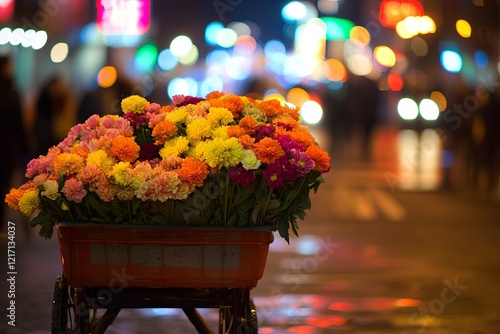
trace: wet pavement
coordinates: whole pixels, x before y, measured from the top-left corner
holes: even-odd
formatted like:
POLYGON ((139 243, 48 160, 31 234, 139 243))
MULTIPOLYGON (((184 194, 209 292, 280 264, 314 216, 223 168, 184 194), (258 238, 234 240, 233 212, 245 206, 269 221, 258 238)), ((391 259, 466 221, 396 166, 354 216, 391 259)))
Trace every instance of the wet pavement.
MULTIPOLYGON (((362 333, 412 334, 417 333, 448 334, 500 334, 500 202, 497 197, 474 191, 451 192, 432 188, 432 183, 439 183, 439 168, 432 170, 433 162, 428 160, 425 168, 402 168, 401 160, 383 158, 379 152, 378 159, 369 163, 352 160, 335 163, 332 173, 326 174, 327 182, 313 198, 313 209, 300 225, 300 238, 293 238, 289 246, 277 236, 271 247, 264 276, 251 294, 256 304, 260 333, 362 333)), ((35 230, 26 228, 24 221, 15 215, 11 219, 16 224, 15 267, 15 298, 7 297, 12 286, 6 283, 9 276, 6 242, 2 240, 1 261, 5 264, 2 271, 0 309, 6 310, 11 300, 15 300, 15 327, 8 325, 7 311, 3 311, 0 333, 50 333, 51 305, 54 282, 61 271, 57 239, 45 240, 37 236, 35 230)), ((106 333, 196 333, 180 309, 123 309, 106 333)), ((215 332, 218 315, 214 309, 199 310, 215 332)))

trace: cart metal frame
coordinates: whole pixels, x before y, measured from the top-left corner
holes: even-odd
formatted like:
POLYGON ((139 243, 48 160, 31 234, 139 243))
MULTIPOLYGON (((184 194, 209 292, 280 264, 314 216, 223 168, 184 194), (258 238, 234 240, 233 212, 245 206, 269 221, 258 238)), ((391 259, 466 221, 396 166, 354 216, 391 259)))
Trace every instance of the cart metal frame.
POLYGON ((219 309, 218 333, 258 334, 257 312, 250 294, 250 288, 160 288, 135 287, 127 288, 97 287, 75 288, 68 285, 63 276, 57 278, 55 283, 52 310, 52 319, 51 326, 52 334, 66 334, 70 333, 79 334, 103 334, 118 315, 121 309, 144 308, 181 308, 191 323, 199 333, 204 334, 214 333, 209 327, 196 308, 215 308, 219 309), (97 318, 97 312, 100 308, 105 310, 101 316, 97 318))

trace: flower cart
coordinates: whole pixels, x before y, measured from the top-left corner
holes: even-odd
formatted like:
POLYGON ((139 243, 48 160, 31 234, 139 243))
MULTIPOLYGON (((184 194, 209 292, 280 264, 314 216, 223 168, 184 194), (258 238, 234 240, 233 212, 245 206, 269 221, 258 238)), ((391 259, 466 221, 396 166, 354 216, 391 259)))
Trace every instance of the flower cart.
POLYGON ((52 322, 52 333, 104 333, 122 308, 181 308, 199 333, 212 333, 195 308, 219 308, 219 333, 257 333, 257 313, 250 296, 250 290, 256 286, 264 271, 269 245, 273 240, 273 232, 268 229, 237 229, 205 228, 197 229, 158 227, 104 227, 97 225, 57 224, 56 230, 59 241, 64 277, 57 279, 54 291, 52 322), (106 310, 102 316, 96 315, 99 309, 106 310))
POLYGON ((276 100, 259 100, 214 91, 203 98, 175 96, 171 106, 161 106, 136 95, 124 99, 121 104, 124 115, 91 116, 86 122, 74 126, 63 141, 50 149, 47 154, 29 161, 26 172, 27 183, 11 190, 5 200, 9 206, 27 216, 35 216, 31 221, 32 226, 40 226, 40 235, 48 239, 56 232, 59 243, 63 273, 55 283, 52 322, 52 333, 103 333, 123 308, 173 307, 182 308, 199 333, 211 333, 195 308, 219 308, 219 333, 257 333, 257 314, 250 295, 264 271, 268 250, 276 231, 288 242, 290 230, 298 236, 297 218, 303 219, 311 205, 310 192, 315 192, 323 181, 322 174, 330 170, 330 158, 300 121, 299 109, 276 100))

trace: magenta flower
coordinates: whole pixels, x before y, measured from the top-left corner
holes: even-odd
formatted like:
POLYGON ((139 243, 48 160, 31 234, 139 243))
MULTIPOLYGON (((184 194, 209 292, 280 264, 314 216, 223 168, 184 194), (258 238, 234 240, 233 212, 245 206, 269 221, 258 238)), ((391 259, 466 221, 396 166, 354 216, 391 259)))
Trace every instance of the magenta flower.
POLYGON ((263 176, 270 188, 274 189, 275 188, 283 187, 284 185, 285 179, 283 176, 283 170, 282 165, 279 160, 277 162, 269 165, 263 171, 263 176))
POLYGON ((278 140, 283 149, 286 153, 287 156, 291 157, 293 153, 294 150, 305 151, 305 148, 301 144, 297 142, 292 140, 289 135, 278 135, 276 139, 278 140))
POLYGON ((240 165, 240 164, 229 169, 229 178, 234 182, 244 187, 248 187, 254 182, 255 178, 254 172, 252 170, 248 170, 244 169, 242 165, 240 165))
POLYGON ((153 159, 159 157, 159 147, 151 143, 145 143, 140 146, 139 161, 148 161, 153 159))
POLYGON ((268 125, 264 125, 266 124, 262 125, 257 129, 257 130, 255 134, 255 141, 257 142, 266 137, 268 137, 273 138, 273 137, 275 130, 274 126, 272 124, 268 125))
POLYGON ((291 158, 290 162, 296 172, 297 172, 298 176, 303 176, 310 172, 314 167, 314 161, 304 152, 302 152, 297 150, 293 150, 292 158, 291 158))

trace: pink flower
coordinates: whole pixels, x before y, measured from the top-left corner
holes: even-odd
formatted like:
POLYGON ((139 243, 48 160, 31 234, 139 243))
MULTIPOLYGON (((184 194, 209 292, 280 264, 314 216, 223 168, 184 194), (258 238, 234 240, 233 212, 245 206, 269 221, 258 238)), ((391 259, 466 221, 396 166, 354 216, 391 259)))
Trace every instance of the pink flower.
POLYGON ((66 181, 61 191, 65 196, 68 201, 71 201, 76 203, 80 203, 87 193, 83 186, 82 182, 73 177, 66 180, 66 181))

